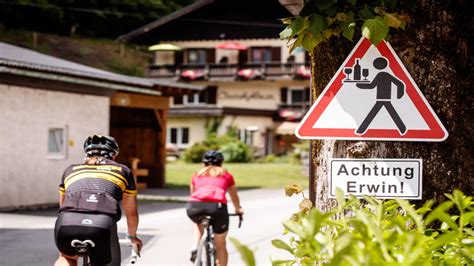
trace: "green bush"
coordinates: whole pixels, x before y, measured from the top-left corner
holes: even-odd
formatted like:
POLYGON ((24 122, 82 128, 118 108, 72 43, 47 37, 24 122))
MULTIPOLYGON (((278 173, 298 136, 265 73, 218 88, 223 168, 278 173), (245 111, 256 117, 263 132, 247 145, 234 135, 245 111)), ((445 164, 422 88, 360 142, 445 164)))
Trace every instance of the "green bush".
POLYGON ((227 143, 222 145, 219 150, 221 151, 224 156, 226 162, 248 162, 250 161, 252 157, 251 150, 247 145, 239 141, 237 142, 233 142, 227 143))
POLYGON ((184 151, 183 156, 183 160, 187 162, 193 163, 197 163, 202 161, 202 157, 204 153, 209 150, 218 150, 222 152, 224 156, 225 162, 249 162, 252 158, 252 153, 250 147, 239 140, 233 137, 226 135, 220 136, 218 137, 214 134, 210 134, 209 138, 202 142, 196 143, 189 148, 184 151))
POLYGON ((216 149, 217 149, 217 147, 208 145, 209 144, 204 143, 200 142, 202 143, 197 143, 193 144, 190 148, 186 149, 183 154, 183 160, 186 162, 193 163, 197 163, 202 162, 202 157, 205 152, 209 150, 216 149))
MULTIPOLYGON (((325 214, 315 208, 311 209, 311 202, 303 196, 303 200, 300 204, 301 212, 293 215, 291 219, 284 222, 285 232, 291 236, 288 242, 277 239, 271 241, 274 247, 289 252, 293 258, 289 260, 280 260, 272 261, 272 265, 404 265, 474 265, 474 202, 472 196, 466 196, 461 192, 456 190, 453 194, 445 194, 449 200, 433 208, 434 201, 427 201, 422 207, 417 209, 406 200, 397 199, 384 201, 370 197, 366 197, 362 200, 352 197, 344 199, 343 193, 340 189, 337 193, 338 206, 325 214)), ((284 189, 288 196, 302 193, 302 187, 294 184, 284 189)))

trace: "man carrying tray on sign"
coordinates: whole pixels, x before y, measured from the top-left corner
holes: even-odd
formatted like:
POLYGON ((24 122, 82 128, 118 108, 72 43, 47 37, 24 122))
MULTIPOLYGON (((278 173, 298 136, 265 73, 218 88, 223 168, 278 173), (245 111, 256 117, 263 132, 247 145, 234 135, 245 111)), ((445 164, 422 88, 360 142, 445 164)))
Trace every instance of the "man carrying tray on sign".
MULTIPOLYGON (((405 87, 404 83, 387 72, 381 71, 375 77, 371 83, 357 83, 356 86, 361 89, 371 89, 376 88, 377 92, 376 96, 377 100, 375 104, 362 123, 355 132, 357 135, 363 135, 367 130, 370 124, 381 109, 384 106, 394 121, 401 135, 405 134, 407 130, 405 125, 391 103, 391 92, 392 82, 397 88, 397 97, 398 99, 402 98, 405 93, 405 87)), ((374 60, 373 64, 376 69, 381 70, 385 69, 388 65, 387 59, 383 57, 379 57, 374 60)))

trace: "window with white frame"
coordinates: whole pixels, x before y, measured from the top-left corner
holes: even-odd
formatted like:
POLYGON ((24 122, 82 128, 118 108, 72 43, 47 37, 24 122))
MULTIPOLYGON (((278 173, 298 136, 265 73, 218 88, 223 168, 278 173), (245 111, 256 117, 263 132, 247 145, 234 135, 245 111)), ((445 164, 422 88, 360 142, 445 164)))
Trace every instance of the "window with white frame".
POLYGON ((174 128, 169 128, 168 132, 167 141, 169 144, 173 144, 179 147, 184 147, 188 145, 189 143, 189 128, 185 127, 172 127, 174 128))
POLYGON ((66 127, 52 127, 48 129, 48 158, 57 159, 66 158, 67 152, 67 145, 66 141, 67 137, 66 133, 67 133, 66 127))
POLYGON ((303 88, 290 88, 288 91, 288 104, 302 104, 306 102, 305 95, 305 89, 303 88))
POLYGON ((252 146, 254 143, 254 138, 255 132, 259 131, 258 130, 258 127, 246 127, 248 128, 239 129, 239 139, 244 143, 250 146, 252 146))
POLYGON ((206 95, 202 92, 198 93, 197 93, 189 95, 184 95, 183 98, 183 104, 186 105, 202 105, 206 104, 206 95))

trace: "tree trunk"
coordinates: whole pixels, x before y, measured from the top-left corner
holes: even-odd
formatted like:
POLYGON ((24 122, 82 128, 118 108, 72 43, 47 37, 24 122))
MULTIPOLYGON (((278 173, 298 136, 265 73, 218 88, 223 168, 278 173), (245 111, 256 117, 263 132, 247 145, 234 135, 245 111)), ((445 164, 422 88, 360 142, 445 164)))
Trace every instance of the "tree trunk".
MULTIPOLYGON (((429 142, 335 141, 313 141, 313 168, 316 172, 316 207, 322 210, 327 210, 336 203, 328 199, 328 174, 330 158, 423 158, 423 200, 430 199, 444 200, 444 193, 450 193, 457 188, 470 195, 474 189, 473 138, 473 122, 472 106, 474 82, 473 77, 474 60, 472 50, 474 37, 473 30, 474 20, 468 9, 468 1, 453 1, 447 4, 440 0, 419 0, 416 12, 412 13, 412 22, 408 24, 406 29, 395 32, 389 41, 449 133, 449 137, 445 141, 433 143, 429 142)), ((355 44, 340 37, 318 46, 314 51, 313 64, 313 100, 318 96, 343 62, 355 44)))

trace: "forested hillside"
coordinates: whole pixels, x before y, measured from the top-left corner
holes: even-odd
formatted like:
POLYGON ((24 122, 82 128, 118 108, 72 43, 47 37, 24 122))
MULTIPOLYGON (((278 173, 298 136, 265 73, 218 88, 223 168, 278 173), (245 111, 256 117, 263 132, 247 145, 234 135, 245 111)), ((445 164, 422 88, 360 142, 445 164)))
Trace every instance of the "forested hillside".
POLYGON ((65 59, 118 73, 140 76, 144 75, 152 56, 145 47, 126 44, 120 54, 120 46, 115 40, 118 36, 155 20, 195 1, 193 0, 12 0, 6 1, 0 0, 0 41, 20 46, 65 59))
POLYGON ((115 38, 120 35, 159 18, 193 2, 193 0, 11 0, 7 1, 0 1, 0 24, 8 28, 16 28, 63 35, 73 35, 77 34, 82 36, 115 38))

